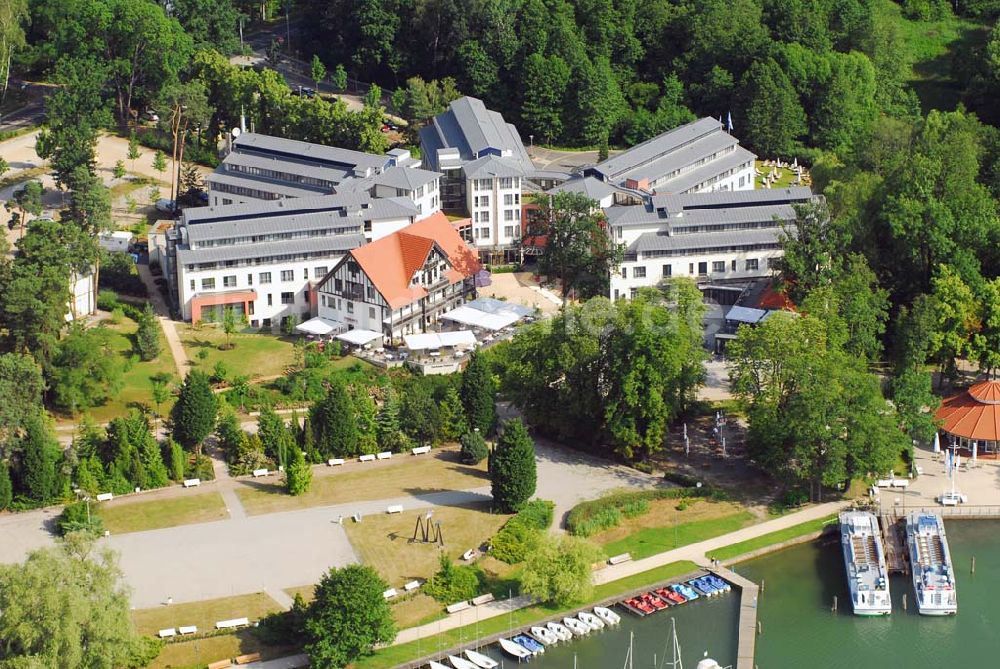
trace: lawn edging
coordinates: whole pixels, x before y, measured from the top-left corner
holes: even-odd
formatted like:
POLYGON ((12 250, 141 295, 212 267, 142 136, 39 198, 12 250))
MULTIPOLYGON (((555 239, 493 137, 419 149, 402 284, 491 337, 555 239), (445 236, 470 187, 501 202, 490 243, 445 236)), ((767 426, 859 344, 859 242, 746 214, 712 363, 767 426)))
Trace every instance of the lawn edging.
POLYGON ((751 539, 722 547, 711 552, 710 557, 721 560, 722 564, 727 566, 751 559, 792 546, 812 541, 831 531, 835 527, 834 523, 837 519, 836 515, 809 521, 751 539))

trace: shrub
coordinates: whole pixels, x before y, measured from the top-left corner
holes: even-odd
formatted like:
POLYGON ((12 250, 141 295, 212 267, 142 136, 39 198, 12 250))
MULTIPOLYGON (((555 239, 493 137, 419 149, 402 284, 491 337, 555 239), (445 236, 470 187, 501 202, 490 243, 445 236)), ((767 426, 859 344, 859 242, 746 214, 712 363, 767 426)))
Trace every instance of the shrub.
POLYGON ((107 289, 103 289, 98 292, 96 303, 98 309, 111 312, 115 310, 119 305, 118 296, 115 291, 107 289))
POLYGON ((103 522, 95 509, 89 509, 87 502, 75 502, 66 506, 63 511, 56 519, 56 524, 59 534, 63 536, 72 532, 82 531, 97 536, 103 533, 104 529, 103 522))
POLYGON ((686 499, 681 499, 679 503, 675 507, 677 511, 685 511, 689 506, 689 501, 686 499))
POLYGON ((514 564, 524 561, 537 544, 543 532, 550 527, 553 519, 554 503, 544 500, 534 500, 526 504, 519 513, 510 519, 492 539, 492 552, 494 557, 509 564, 514 564))
POLYGON ((442 603, 449 604, 471 599, 478 594, 480 584, 478 571, 470 566, 456 566, 446 555, 442 554, 440 560, 440 569, 424 586, 423 591, 442 603))
POLYGON ((552 525, 554 510, 554 503, 547 500, 533 500, 525 504, 525 505, 516 517, 528 526, 535 529, 542 530, 546 530, 552 525))
POLYGON ((476 432, 468 432, 461 437, 461 461, 466 464, 473 465, 477 465, 490 454, 485 441, 480 433, 476 432))
POLYGON ((632 518, 648 512, 650 502, 657 500, 672 499, 681 499, 687 497, 711 497, 715 499, 725 499, 725 493, 707 486, 697 487, 669 488, 643 491, 614 493, 598 499, 581 503, 572 509, 567 517, 567 528, 570 534, 586 537, 619 525, 623 518, 632 518))
POLYGON ((680 472, 666 471, 663 476, 664 480, 686 487, 695 487, 698 481, 695 477, 680 472))

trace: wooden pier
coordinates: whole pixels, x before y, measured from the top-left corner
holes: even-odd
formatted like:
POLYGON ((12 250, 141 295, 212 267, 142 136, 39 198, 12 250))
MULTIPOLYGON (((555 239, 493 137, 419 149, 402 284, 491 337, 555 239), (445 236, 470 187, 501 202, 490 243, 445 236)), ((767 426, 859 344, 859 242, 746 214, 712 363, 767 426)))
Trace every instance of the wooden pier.
POLYGON ((759 592, 759 586, 748 579, 724 567, 719 566, 710 570, 718 576, 740 588, 740 604, 738 630, 738 652, 736 669, 754 669, 755 644, 757 632, 757 603, 759 592))
POLYGON ((891 574, 897 573, 905 575, 909 573, 909 566, 904 533, 901 519, 896 518, 894 514, 883 513, 880 518, 880 522, 883 538, 883 543, 886 555, 887 571, 891 574))

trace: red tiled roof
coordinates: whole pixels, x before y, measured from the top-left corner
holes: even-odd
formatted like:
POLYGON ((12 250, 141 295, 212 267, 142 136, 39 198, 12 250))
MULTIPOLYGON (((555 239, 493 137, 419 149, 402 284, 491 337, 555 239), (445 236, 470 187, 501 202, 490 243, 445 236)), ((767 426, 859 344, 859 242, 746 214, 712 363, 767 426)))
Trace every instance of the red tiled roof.
POLYGON ((447 256, 452 267, 445 275, 451 285, 472 276, 480 267, 476 254, 461 237, 442 212, 433 215, 392 234, 354 250, 351 254, 393 310, 406 305, 428 295, 425 288, 409 284, 413 275, 422 268, 435 245, 447 256))
POLYGON ((786 294, 777 290, 773 281, 767 287, 761 295, 758 301, 757 308, 768 310, 779 310, 796 311, 796 306, 786 294))
POLYGON ((1000 441, 1000 381, 990 380, 972 386, 967 391, 944 400, 941 407, 935 414, 935 419, 940 421, 942 431, 969 439, 988 441, 1000 441))

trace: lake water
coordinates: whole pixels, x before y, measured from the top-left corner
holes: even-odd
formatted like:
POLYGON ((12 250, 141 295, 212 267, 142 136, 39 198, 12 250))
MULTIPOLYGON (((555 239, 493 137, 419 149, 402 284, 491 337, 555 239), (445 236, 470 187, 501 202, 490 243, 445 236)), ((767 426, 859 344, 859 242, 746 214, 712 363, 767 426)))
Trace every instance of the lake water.
MULTIPOLYGON (((1000 521, 946 521, 958 585, 959 615, 945 618, 919 616, 914 605, 910 578, 894 577, 890 584, 894 605, 893 615, 882 618, 862 618, 851 614, 838 538, 803 544, 736 566, 738 572, 766 586, 760 600, 759 618, 763 631, 757 642, 756 663, 760 669, 935 669, 1000 667, 1000 521), (909 611, 902 611, 903 594, 908 594, 909 611), (830 612, 834 595, 839 600, 839 611, 830 612), (976 574, 970 574, 971 557, 976 556, 976 574)), ((546 669, 570 669, 575 665, 581 669, 614 669, 624 666, 631 631, 635 633, 633 665, 636 669, 663 667, 664 648, 669 655, 670 617, 675 618, 685 667, 693 669, 705 651, 723 666, 735 664, 737 649, 736 632, 739 598, 736 592, 709 600, 700 600, 640 619, 617 609, 622 616, 621 630, 603 632, 551 648, 528 666, 546 669)), ((489 651, 510 667, 515 662, 489 651)))

